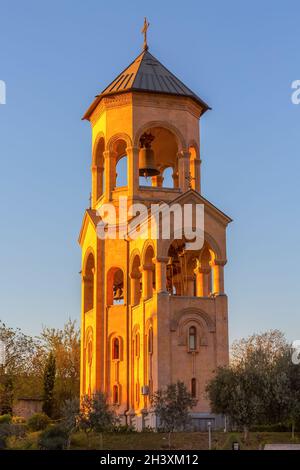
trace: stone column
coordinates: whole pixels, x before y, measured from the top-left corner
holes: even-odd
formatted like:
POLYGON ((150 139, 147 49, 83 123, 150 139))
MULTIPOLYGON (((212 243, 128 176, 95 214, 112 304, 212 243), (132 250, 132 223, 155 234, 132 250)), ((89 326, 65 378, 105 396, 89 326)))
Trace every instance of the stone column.
POLYGON ((187 191, 189 188, 189 183, 186 178, 189 176, 190 164, 190 152, 185 150, 182 150, 182 151, 178 153, 178 162, 179 184, 179 188, 183 191, 187 191))
POLYGON ((92 193, 91 208, 95 208, 98 198, 102 195, 104 191, 103 184, 104 183, 103 178, 103 173, 104 169, 105 168, 94 165, 91 167, 92 177, 92 193))
POLYGON ((142 293, 142 297, 145 301, 146 300, 152 297, 152 293, 153 289, 152 283, 153 267, 152 265, 143 265, 140 269, 140 270, 142 274, 142 286, 143 290, 142 293))
POLYGON ((193 167, 194 165, 193 172, 194 180, 192 180, 192 188, 196 191, 200 193, 200 172, 201 160, 199 159, 194 159, 193 162, 193 167))
POLYGON ((195 269, 196 275, 196 293, 197 297, 204 297, 209 295, 209 289, 208 276, 210 272, 210 268, 203 268, 199 267, 195 269))
POLYGON ((109 151, 104 151, 103 154, 105 163, 104 167, 105 175, 105 193, 106 199, 107 201, 111 200, 112 196, 112 192, 115 186, 116 175, 115 166, 116 168, 115 162, 116 164, 116 156, 115 152, 109 151))
POLYGON ((224 265, 226 264, 226 260, 215 260, 213 266, 213 292, 218 295, 224 294, 224 265))
POLYGON ((156 261, 156 287, 157 293, 167 293, 167 286, 166 288, 167 280, 166 269, 167 263, 169 259, 168 257, 157 257, 155 263, 156 261))
POLYGON ((186 291, 184 295, 186 295, 190 297, 192 297, 195 295, 194 292, 194 275, 190 274, 186 275, 186 280, 185 278, 186 284, 186 291))
POLYGON ((140 285, 141 273, 135 273, 135 272, 130 274, 130 280, 131 278, 130 287, 130 300, 131 306, 135 306, 135 305, 139 304, 140 298, 140 285))
POLYGON ((132 198, 137 194, 139 186, 139 167, 138 169, 139 161, 139 148, 137 147, 127 147, 126 150, 128 165, 128 170, 127 168, 128 173, 127 177, 128 185, 128 198, 132 198))
POLYGON ((158 176, 153 176, 152 179, 152 186, 155 187, 162 187, 163 185, 163 176, 161 175, 156 175, 158 176))

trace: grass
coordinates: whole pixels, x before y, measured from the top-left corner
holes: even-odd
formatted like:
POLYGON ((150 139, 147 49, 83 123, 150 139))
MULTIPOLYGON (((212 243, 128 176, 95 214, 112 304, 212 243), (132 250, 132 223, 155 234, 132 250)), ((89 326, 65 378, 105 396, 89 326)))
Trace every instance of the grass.
MULTIPOLYGON (((283 432, 253 432, 249 433, 249 439, 245 444, 242 433, 234 433, 212 432, 212 448, 218 450, 231 450, 233 441, 239 441, 241 450, 258 450, 268 443, 295 443, 300 442, 300 433, 297 433, 294 441, 291 440, 291 434, 283 432)), ((143 433, 105 433, 103 436, 103 449, 108 450, 164 450, 168 449, 168 436, 163 433, 145 432, 143 433)), ((194 432, 192 433, 174 433, 172 440, 172 448, 180 450, 208 450, 208 433, 194 432)), ((71 449, 88 450, 101 448, 101 441, 99 435, 95 434, 91 434, 87 436, 82 432, 73 434, 71 442, 71 449)), ((18 450, 33 450, 37 449, 37 443, 40 432, 29 433, 23 438, 17 438, 11 437, 8 441, 8 448, 18 450)))

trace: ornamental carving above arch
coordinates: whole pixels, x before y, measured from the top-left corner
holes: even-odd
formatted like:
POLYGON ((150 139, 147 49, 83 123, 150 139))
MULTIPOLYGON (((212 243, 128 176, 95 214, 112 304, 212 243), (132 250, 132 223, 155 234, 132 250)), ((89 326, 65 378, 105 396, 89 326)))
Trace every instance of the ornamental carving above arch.
POLYGON ((209 314, 195 307, 191 307, 175 312, 175 313, 170 323, 170 330, 175 331, 180 328, 181 325, 186 323, 190 319, 191 321, 194 320, 201 323, 203 329, 209 332, 215 332, 216 327, 215 326, 215 322, 209 314))

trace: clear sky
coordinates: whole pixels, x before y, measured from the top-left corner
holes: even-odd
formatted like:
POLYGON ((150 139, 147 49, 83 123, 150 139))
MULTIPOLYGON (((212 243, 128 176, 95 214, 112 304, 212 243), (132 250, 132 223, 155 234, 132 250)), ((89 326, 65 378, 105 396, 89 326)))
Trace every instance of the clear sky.
POLYGON ((229 296, 230 340, 275 327, 283 330, 290 340, 300 339, 299 291, 300 256, 298 247, 300 227, 298 206, 300 195, 299 171, 300 107, 291 103, 291 82, 300 78, 299 56, 300 30, 299 26, 300 4, 296 1, 209 1, 189 0, 182 2, 172 0, 130 1, 28 1, 0 0, 0 77, 7 85, 7 105, 0 105, 0 170, 1 221, 0 318, 12 326, 20 326, 26 333, 37 334, 42 325, 61 326, 70 317, 80 319, 80 250, 77 240, 83 213, 88 204, 90 185, 91 135, 89 123, 80 119, 96 94, 139 54, 143 40, 140 32, 145 14, 150 22, 149 36, 150 52, 213 107, 202 119, 202 194, 234 219, 228 231, 228 263, 226 269, 226 290, 229 296))

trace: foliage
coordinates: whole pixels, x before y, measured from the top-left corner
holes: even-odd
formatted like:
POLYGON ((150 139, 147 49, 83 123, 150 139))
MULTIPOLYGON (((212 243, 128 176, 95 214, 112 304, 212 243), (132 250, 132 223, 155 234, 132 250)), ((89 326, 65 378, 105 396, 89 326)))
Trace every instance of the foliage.
POLYGON ((11 375, 7 374, 3 374, 1 378, 0 389, 0 410, 1 414, 12 414, 13 402, 14 392, 13 381, 11 375))
POLYGON ((81 409, 79 421, 80 423, 80 428, 87 433, 93 431, 97 433, 103 433, 101 432, 112 430, 114 426, 118 421, 115 411, 111 408, 107 402, 107 398, 105 394, 99 392, 90 397, 86 395, 82 398, 81 409))
POLYGON ((0 340, 4 342, 6 347, 5 364, 0 369, 0 408, 3 401, 7 403, 12 402, 12 390, 14 398, 23 397, 30 397, 39 398, 43 392, 43 379, 45 367, 51 351, 56 359, 56 378, 53 396, 54 416, 58 418, 62 403, 67 399, 79 396, 80 358, 80 334, 75 321, 68 320, 62 329, 56 329, 44 327, 39 337, 32 337, 25 335, 18 329, 13 329, 6 326, 0 319, 0 340), (9 396, 8 389, 5 390, 4 383, 8 376, 12 380, 13 388, 10 392, 10 401, 8 400, 9 396))
POLYGON ((215 376, 207 386, 207 390, 213 412, 229 416, 231 423, 244 428, 245 438, 247 437, 248 429, 256 425, 274 424, 280 422, 290 423, 294 434, 295 424, 300 417, 300 398, 299 394, 300 384, 300 367, 292 364, 290 347, 286 342, 282 333, 276 330, 259 335, 255 335, 234 344, 233 349, 233 363, 228 367, 219 368, 215 376))
POLYGON ((168 385, 166 389, 159 390, 153 395, 152 402, 153 410, 159 419, 160 427, 163 430, 169 433, 169 448, 171 448, 171 433, 177 430, 184 430, 188 425, 190 420, 189 411, 196 405, 197 401, 193 398, 183 382, 177 381, 177 383, 168 385))
POLYGON ((38 440, 38 445, 39 449, 44 450, 63 450, 67 448, 68 439, 68 435, 66 431, 62 426, 58 425, 48 427, 45 431, 43 431, 38 440))
POLYGON ((25 426, 16 424, 14 424, 4 423, 0 425, 0 449, 4 449, 6 447, 7 441, 9 437, 13 436, 17 438, 23 438, 26 434, 26 430, 25 426))
POLYGON ((10 424, 12 420, 12 416, 9 414, 5 414, 0 416, 0 425, 5 424, 10 424))
POLYGON ((45 366, 44 375, 44 385, 43 402, 43 406, 42 408, 44 413, 46 413, 50 417, 52 417, 54 400, 53 393, 55 381, 56 371, 56 361, 54 355, 50 351, 48 359, 45 366))
POLYGON ((59 411, 66 400, 79 396, 80 368, 80 333, 75 321, 69 319, 62 329, 44 328, 39 338, 40 342, 40 355, 41 361, 40 368, 43 368, 43 358, 47 356, 51 351, 54 355, 56 360, 56 377, 54 393, 57 411, 59 411))
POLYGON ((35 413, 28 419, 27 424, 28 428, 32 431, 40 431, 45 429, 49 426, 50 422, 50 420, 48 416, 44 413, 35 413))
POLYGON ((15 375, 26 374, 30 374, 32 371, 32 358, 36 351, 36 342, 33 338, 22 333, 19 328, 15 329, 8 327, 0 320, 0 340, 4 342, 5 346, 5 361, 3 366, 3 370, 7 374, 15 375))

